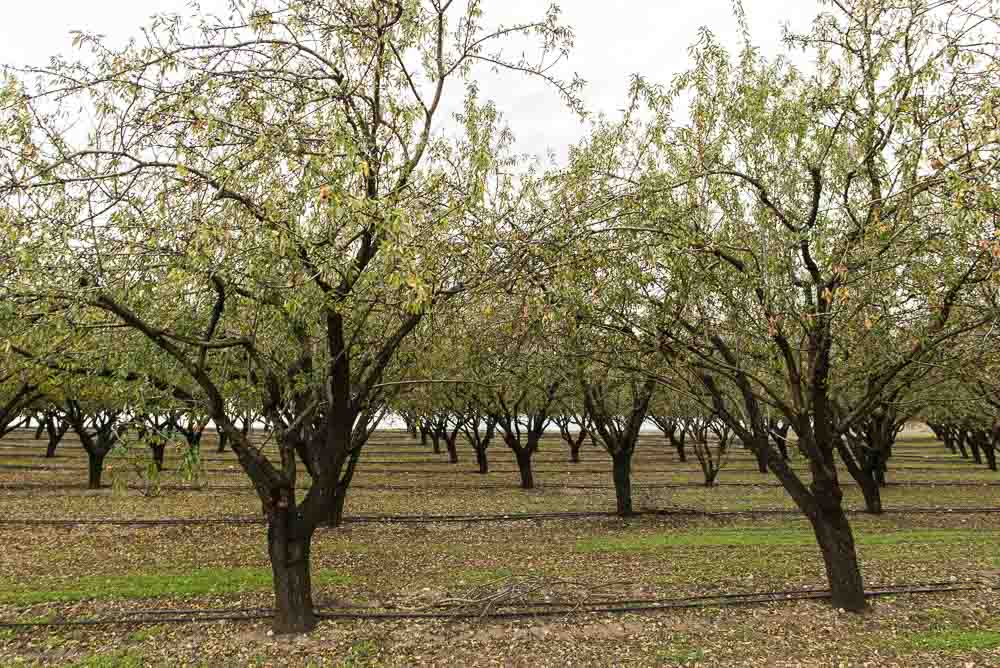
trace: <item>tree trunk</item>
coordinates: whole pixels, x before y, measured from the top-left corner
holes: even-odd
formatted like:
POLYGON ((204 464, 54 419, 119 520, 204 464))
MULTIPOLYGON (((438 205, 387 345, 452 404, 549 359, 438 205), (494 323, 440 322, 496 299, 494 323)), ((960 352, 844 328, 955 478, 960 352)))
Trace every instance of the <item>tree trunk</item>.
POLYGON ((277 634, 307 633, 315 627, 316 621, 311 593, 310 556, 312 531, 303 536, 293 536, 289 509, 276 509, 271 512, 268 530, 268 549, 272 568, 275 602, 272 629, 277 634))
POLYGON ((863 581, 858 563, 852 530, 846 516, 838 501, 834 505, 808 514, 823 557, 831 593, 833 607, 855 612, 863 611, 866 607, 863 581))
POLYGON ((759 473, 764 474, 768 473, 767 450, 768 452, 767 443, 764 447, 755 448, 754 452, 756 459, 759 473))
POLYGON ((227 450, 228 442, 228 435, 223 431, 219 432, 218 439, 217 453, 222 454, 227 450))
POLYGON ((857 481, 864 497, 866 512, 872 514, 882 514, 883 510, 880 492, 880 486, 877 479, 870 475, 863 475, 857 476, 857 481))
POLYGON ((152 452, 152 457, 158 472, 162 472, 164 468, 164 459, 165 443, 159 443, 155 444, 150 444, 150 448, 152 452))
POLYGON ((489 470, 487 454, 486 448, 475 448, 476 458, 479 474, 487 474, 489 470))
POLYGON ((620 451, 612 454, 613 466, 613 474, 616 496, 617 514, 622 517, 633 515, 630 474, 632 451, 620 451))
POLYGON ((515 453, 516 459, 520 474, 522 489, 533 489, 534 487, 532 468, 532 453, 530 449, 524 449, 515 453))
POLYGON ((581 444, 570 442, 570 463, 580 463, 580 450, 581 444))
POLYGON ((87 450, 88 460, 88 489, 100 489, 103 470, 104 461, 106 453, 87 450))
POLYGON ((965 446, 965 436, 963 432, 959 432, 955 439, 955 443, 959 450, 960 454, 963 459, 968 459, 968 453, 965 446))
POLYGON ((456 438, 445 436, 446 447, 449 457, 449 462, 452 464, 457 464, 459 460, 458 455, 456 444, 456 438))
POLYGON ((973 460, 975 464, 983 464, 982 460, 981 451, 977 439, 974 434, 969 436, 968 440, 968 444, 973 456, 973 460))

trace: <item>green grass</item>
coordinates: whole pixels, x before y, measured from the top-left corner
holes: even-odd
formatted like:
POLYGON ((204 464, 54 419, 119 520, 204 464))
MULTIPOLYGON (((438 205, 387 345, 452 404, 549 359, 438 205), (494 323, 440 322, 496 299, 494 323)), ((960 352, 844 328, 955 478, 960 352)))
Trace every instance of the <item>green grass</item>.
MULTIPOLYGON (((188 597, 230 594, 267 590, 272 587, 272 577, 270 569, 250 568, 207 568, 172 574, 112 576, 87 576, 76 579, 72 585, 49 589, 0 581, 0 604, 29 605, 51 602, 67 602, 92 599, 100 600, 153 598, 164 597, 188 597)), ((314 585, 349 583, 350 577, 327 570, 318 570, 311 575, 314 585)))
POLYGON ((661 648, 656 652, 656 657, 657 661, 665 664, 676 665, 685 665, 705 661, 705 655, 703 650, 684 643, 673 642, 669 645, 661 648))
POLYGON ((449 578, 455 580, 464 582, 465 584, 478 585, 488 583, 492 581, 510 577, 515 574, 510 568, 501 568, 492 569, 464 569, 456 572, 449 578))
POLYGON ((953 631, 936 631, 919 633, 908 636, 899 643, 897 647, 903 651, 933 651, 956 652, 982 650, 1000 648, 1000 632, 981 630, 955 630, 953 631))
POLYGON ((69 664, 70 668, 141 668, 144 664, 142 655, 126 652, 111 654, 97 654, 89 656, 79 661, 69 664))
MULTIPOLYGON (((721 528, 692 531, 673 531, 669 533, 622 537, 596 537, 577 542, 576 549, 581 552, 641 552, 676 547, 727 546, 807 546, 815 544, 815 537, 810 529, 770 528, 721 528)), ((856 544, 863 546, 897 545, 912 543, 949 543, 982 542, 996 543, 1000 538, 1000 532, 987 530, 947 529, 911 529, 867 534, 855 532, 856 544)))
POLYGON ((369 665, 373 663, 377 657, 379 650, 378 644, 371 640, 363 640, 354 643, 348 651, 340 665, 343 668, 356 668, 369 665))

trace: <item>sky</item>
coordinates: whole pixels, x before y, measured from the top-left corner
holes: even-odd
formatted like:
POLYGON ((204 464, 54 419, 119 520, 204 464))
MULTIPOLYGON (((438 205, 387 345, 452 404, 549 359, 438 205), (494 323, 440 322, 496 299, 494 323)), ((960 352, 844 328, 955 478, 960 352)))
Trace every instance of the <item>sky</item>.
MULTIPOLYGON (((587 0, 560 0, 563 20, 576 30, 575 47, 563 70, 568 74, 576 72, 588 82, 583 97, 588 110, 615 116, 625 103, 630 76, 637 73, 663 84, 688 65, 688 47, 696 40, 699 27, 707 26, 735 48, 739 38, 730 0, 620 0, 616 3, 587 0)), ((104 34, 114 43, 122 43, 139 32, 151 15, 161 12, 189 13, 190 0, 35 0, 31 2, 6 2, 0 29, 0 65, 44 64, 53 54, 72 55, 69 31, 79 29, 104 34)), ((514 131, 518 150, 543 157, 549 148, 559 154, 581 137, 587 128, 568 113, 557 95, 547 85, 520 77, 494 75, 487 69, 477 71, 482 96, 495 102, 514 131)), ((818 10, 818 0, 744 0, 753 41, 769 57, 781 52, 781 27, 787 23, 795 30, 806 30, 818 10)), ((542 16, 548 0, 485 0, 486 19, 509 24, 516 20, 542 16)), ((203 9, 217 12, 225 6, 224 0, 201 0, 203 9)))

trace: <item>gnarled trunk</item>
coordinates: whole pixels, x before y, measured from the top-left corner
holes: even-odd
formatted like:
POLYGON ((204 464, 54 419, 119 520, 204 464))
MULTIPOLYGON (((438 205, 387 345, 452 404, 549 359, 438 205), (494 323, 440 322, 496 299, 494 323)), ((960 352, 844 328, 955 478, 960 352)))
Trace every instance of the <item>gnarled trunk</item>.
POLYGON ((489 470, 487 454, 487 448, 475 448, 476 458, 479 474, 487 474, 489 470))
POLYGON ((841 505, 837 502, 820 508, 808 515, 821 551, 831 592, 831 601, 834 607, 855 612, 865 610, 866 604, 863 581, 858 563, 852 530, 841 505))
POLYGON ((268 547, 272 570, 275 600, 272 628, 276 634, 304 633, 312 630, 316 625, 316 621, 311 592, 310 557, 312 531, 298 526, 287 508, 272 510, 269 516, 268 537, 268 547))

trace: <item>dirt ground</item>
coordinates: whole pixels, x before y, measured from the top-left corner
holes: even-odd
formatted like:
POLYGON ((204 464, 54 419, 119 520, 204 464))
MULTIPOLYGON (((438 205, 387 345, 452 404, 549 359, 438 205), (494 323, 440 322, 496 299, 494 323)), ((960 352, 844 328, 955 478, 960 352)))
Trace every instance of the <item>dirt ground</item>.
MULTIPOLYGON (((845 614, 816 599, 741 606, 718 605, 613 614, 585 611, 614 602, 649 603, 723 594, 823 589, 824 569, 808 525, 795 513, 745 514, 746 509, 794 510, 773 477, 756 473, 748 453, 733 451, 715 488, 704 488, 693 456, 684 464, 652 433, 642 440, 635 459, 635 498, 638 509, 668 512, 626 519, 598 516, 491 521, 355 522, 318 532, 313 549, 314 598, 321 609, 338 614, 465 612, 463 619, 324 619, 312 635, 290 638, 269 636, 267 620, 65 626, 0 626, 0 665, 169 666, 411 666, 634 666, 1000 666, 1000 512, 1000 476, 950 453, 919 430, 907 430, 893 452, 883 516, 850 515, 868 587, 944 582, 962 591, 874 597, 865 615, 845 614), (559 614, 496 619, 480 616, 491 599, 499 610, 547 610, 559 614)), ((230 454, 215 455, 211 436, 204 445, 206 474, 193 481, 177 472, 178 452, 171 452, 157 495, 143 495, 138 472, 125 457, 109 462, 105 490, 85 491, 86 461, 78 442, 67 439, 54 459, 44 459, 44 443, 20 431, 0 441, 0 620, 6 623, 60 623, 122 616, 193 615, 184 611, 268 608, 271 604, 269 571, 258 502, 230 454), (245 523, 158 525, 92 524, 96 520, 178 519, 242 519, 245 523), (73 520, 63 525, 28 526, 18 520, 73 520)), ((569 464, 565 445, 549 437, 535 460, 537 490, 519 490, 512 454, 497 444, 490 451, 492 473, 478 476, 468 445, 455 465, 398 432, 378 432, 365 453, 348 502, 349 517, 610 511, 615 507, 608 455, 588 446, 580 464, 569 464)), ((863 510, 857 489, 848 485, 848 507, 863 510)))

